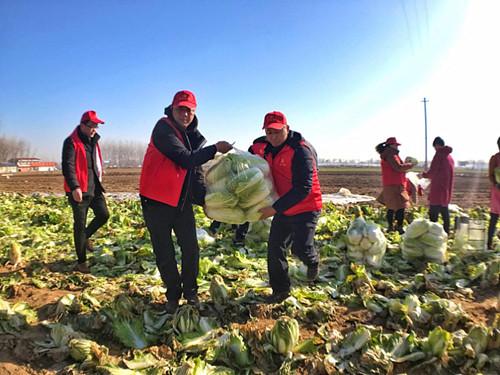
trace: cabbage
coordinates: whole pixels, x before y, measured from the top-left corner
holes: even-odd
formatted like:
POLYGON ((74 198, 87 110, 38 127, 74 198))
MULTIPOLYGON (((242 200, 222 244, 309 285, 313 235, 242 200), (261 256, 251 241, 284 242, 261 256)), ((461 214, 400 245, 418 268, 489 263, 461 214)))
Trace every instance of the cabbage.
POLYGON ((407 260, 415 260, 420 258, 424 256, 424 250, 419 247, 415 247, 409 246, 407 245, 403 242, 401 246, 402 250, 403 257, 407 260))
POLYGON ((445 330, 438 326, 432 330, 429 334, 428 338, 423 342, 422 347, 423 351, 431 357, 435 357, 440 358, 445 356, 448 350, 452 345, 452 337, 451 333, 445 330))
POLYGON ((228 181, 226 185, 229 191, 233 192, 237 195, 241 194, 247 190, 251 190, 262 180, 264 176, 260 169, 256 168, 252 168, 245 170, 236 175, 228 181))
POLYGON ((238 193, 239 202, 239 206, 245 209, 254 206, 258 204, 270 195, 273 190, 273 187, 269 180, 264 179, 260 179, 257 184, 253 185, 251 189, 247 189, 238 193))
POLYGON ((444 263, 447 259, 447 235, 443 228, 439 223, 431 222, 427 219, 417 219, 409 225, 406 232, 403 236, 403 241, 401 245, 403 258, 410 261, 423 260, 429 260, 436 263, 444 263))
POLYGON ((272 206, 274 200, 271 196, 267 196, 266 198, 248 210, 246 212, 246 217, 248 221, 252 222, 259 221, 262 215, 260 211, 260 209, 264 208, 265 207, 272 206))
POLYGON ((374 223, 365 221, 363 217, 359 216, 353 221, 347 231, 347 255, 351 260, 377 268, 381 266, 387 245, 387 241, 379 226, 374 223))
POLYGON ((219 343, 220 347, 216 351, 215 357, 219 360, 232 367, 234 366, 240 369, 249 368, 253 362, 250 351, 243 338, 240 334, 238 330, 232 330, 231 332, 223 335, 220 339, 219 343))
POLYGON ((417 219, 412 222, 407 228, 405 234, 405 238, 415 238, 425 233, 429 230, 430 222, 429 220, 421 218, 422 219, 417 219))
POLYGON ((195 332, 198 327, 200 319, 199 313, 197 309, 191 305, 185 304, 180 307, 176 312, 173 318, 172 324, 175 333, 179 335, 187 333, 195 332))
POLYGON ((340 357, 345 357, 355 352, 360 349, 364 346, 369 342, 371 338, 371 334, 368 328, 361 326, 348 334, 342 343, 342 346, 339 352, 340 357))
POLYGON ((361 233, 355 228, 348 230, 347 234, 349 242, 353 245, 358 245, 363 237, 361 233))
POLYGON ((234 195, 225 190, 221 191, 218 191, 210 193, 205 196, 205 201, 206 205, 212 208, 231 208, 235 207, 238 203, 238 198, 234 195))
POLYGON ((218 181, 222 180, 231 174, 231 166, 232 164, 230 159, 223 158, 210 169, 206 172, 205 179, 207 185, 215 185, 218 181))
POLYGON ((206 215, 212 219, 218 221, 231 224, 242 224, 247 221, 247 217, 245 216, 245 212, 241 209, 237 207, 231 208, 221 208, 206 206, 205 211, 206 215))
POLYGON ((406 163, 410 163, 414 165, 417 165, 418 164, 418 160, 416 158, 409 156, 407 156, 404 161, 406 163))
POLYGON ((216 308, 220 310, 224 308, 222 307, 228 302, 229 298, 229 292, 227 287, 224 282, 223 278, 219 275, 214 275, 211 281, 209 291, 213 302, 216 308))
POLYGON ((261 217, 260 209, 273 204, 276 196, 267 161, 259 157, 246 152, 238 151, 220 156, 215 163, 205 174, 205 179, 207 186, 207 193, 205 199, 205 213, 210 218, 224 223, 237 224, 259 221, 261 217))
POLYGON ((281 354, 287 354, 292 351, 294 347, 298 344, 299 336, 299 326, 297 320, 294 319, 287 316, 281 316, 275 323, 270 333, 270 340, 272 345, 277 352, 281 354))

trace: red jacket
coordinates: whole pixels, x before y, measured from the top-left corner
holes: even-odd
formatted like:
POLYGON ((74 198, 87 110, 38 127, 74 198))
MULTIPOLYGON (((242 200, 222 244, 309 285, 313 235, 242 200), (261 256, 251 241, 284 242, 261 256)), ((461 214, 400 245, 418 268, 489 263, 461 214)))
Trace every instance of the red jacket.
POLYGON ((491 156, 489 163, 489 167, 488 172, 489 179, 492 185, 499 184, 500 184, 500 180, 497 181, 495 173, 495 169, 500 167, 500 152, 497 153, 491 156))
MULTIPOLYGON (((87 192, 88 188, 88 167, 85 146, 82 141, 78 135, 78 127, 76 127, 69 137, 73 143, 75 151, 75 171, 76 177, 78 181, 79 186, 83 193, 87 192)), ((103 165, 101 151, 98 143, 96 143, 96 153, 98 157, 95 158, 96 162, 97 172, 97 176, 100 182, 102 179, 102 175, 103 165)), ((72 192, 65 178, 64 183, 64 188, 65 192, 72 192)))
MULTIPOLYGON (((151 138, 146 152, 142 166, 140 181, 140 195, 150 199, 164 203, 174 207, 178 205, 182 189, 187 172, 187 169, 183 168, 174 162, 158 150, 151 138)), ((185 144, 183 137, 167 117, 161 119, 163 126, 170 126, 173 130, 178 138, 185 144)))
MULTIPOLYGON (((270 167, 271 173, 273 177, 275 187, 280 198, 291 191, 293 188, 292 162, 296 151, 298 147, 305 147, 310 148, 305 140, 301 139, 296 145, 295 142, 287 142, 274 158, 271 153, 265 153, 268 142, 262 142, 262 137, 259 142, 254 143, 251 148, 252 152, 266 159, 270 167)), ((283 212, 284 215, 291 216, 306 212, 319 211, 322 209, 322 200, 320 186, 318 177, 316 161, 314 160, 312 174, 312 188, 305 198, 283 212)), ((299 133, 294 132, 297 137, 301 137, 299 133)))
POLYGON ((430 205, 447 206, 451 200, 454 178, 454 161, 451 155, 452 148, 448 146, 444 146, 436 151, 431 163, 430 168, 427 172, 422 173, 423 177, 431 179, 430 190, 428 197, 430 205))
POLYGON ((398 154, 398 150, 388 147, 381 154, 381 160, 382 178, 383 186, 394 185, 401 185, 406 187, 406 176, 405 174, 406 170, 410 169, 412 165, 409 163, 404 163, 401 159, 398 154))

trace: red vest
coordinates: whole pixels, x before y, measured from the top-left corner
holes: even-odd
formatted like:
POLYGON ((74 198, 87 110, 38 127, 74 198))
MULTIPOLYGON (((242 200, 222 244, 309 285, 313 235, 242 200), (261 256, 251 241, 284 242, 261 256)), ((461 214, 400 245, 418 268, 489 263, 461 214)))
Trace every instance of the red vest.
MULTIPOLYGON (((88 169, 85 146, 82 141, 78 135, 78 127, 71 133, 70 137, 73 143, 75 151, 75 171, 76 175, 80 188, 83 192, 87 192, 88 188, 88 169)), ((97 176, 100 182, 102 179, 102 164, 103 166, 101 152, 98 142, 96 145, 96 151, 97 155, 96 162, 98 171, 97 172, 97 176)), ((65 179, 64 181, 64 190, 67 192, 71 192, 70 188, 65 179)))
MULTIPOLYGON (((291 146, 285 145, 275 157, 270 154, 264 155, 265 148, 267 144, 261 142, 252 144, 252 151, 256 154, 266 159, 270 167, 271 173, 273 177, 275 187, 280 198, 292 189, 292 162, 295 151, 291 146)), ((284 212, 284 215, 291 216, 306 212, 319 211, 322 209, 322 200, 317 170, 316 162, 314 162, 313 167, 312 189, 308 195, 301 201, 284 212)), ((308 147, 303 140, 301 143, 302 147, 308 147)))
MULTIPOLYGON (((141 196, 176 207, 179 201, 182 188, 187 173, 187 169, 182 168, 158 150, 151 139, 146 152, 142 166, 139 191, 141 196)), ((174 131, 177 137, 184 143, 183 138, 181 134, 170 121, 166 116, 163 120, 165 126, 170 126, 174 131)))
MULTIPOLYGON (((406 186, 406 176, 405 172, 401 172, 397 171, 392 167, 388 161, 381 159, 382 176, 383 186, 392 185, 401 185, 406 186)), ((396 161, 402 164, 402 161, 398 154, 393 154, 396 161)))

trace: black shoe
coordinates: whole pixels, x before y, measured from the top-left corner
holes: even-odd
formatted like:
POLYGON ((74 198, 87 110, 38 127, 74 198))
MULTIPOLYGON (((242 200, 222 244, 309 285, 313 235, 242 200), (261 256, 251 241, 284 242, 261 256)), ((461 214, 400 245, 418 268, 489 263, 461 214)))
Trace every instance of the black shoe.
POLYGON ((174 314, 177 310, 179 306, 179 304, 178 300, 169 300, 165 305, 165 312, 169 314, 174 314))
POLYGON ((234 246, 244 246, 244 238, 240 238, 236 237, 234 238, 233 238, 232 242, 234 246))
POLYGON ((221 224, 220 222, 214 221, 213 221, 207 230, 207 231, 211 236, 215 236, 221 224))
POLYGON ((186 300, 188 304, 194 306, 195 308, 199 308, 200 306, 200 301, 198 296, 196 295, 190 297, 186 297, 186 300))
POLYGON ((284 291, 282 292, 274 292, 270 295, 265 297, 265 302, 268 304, 277 304, 282 302, 290 296, 290 292, 288 291, 284 291))
POLYGON ((405 233, 405 232, 402 226, 397 226, 396 231, 397 229, 397 232, 401 235, 405 233))
POLYGON ((309 282, 312 282, 316 280, 319 274, 319 264, 316 264, 308 266, 307 273, 307 278, 309 282))

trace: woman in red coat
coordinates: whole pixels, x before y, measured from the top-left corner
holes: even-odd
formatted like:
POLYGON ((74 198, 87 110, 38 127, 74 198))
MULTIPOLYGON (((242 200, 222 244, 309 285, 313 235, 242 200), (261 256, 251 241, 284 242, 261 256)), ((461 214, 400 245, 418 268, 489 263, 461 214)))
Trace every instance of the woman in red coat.
MULTIPOLYGON (((499 152, 491 156, 489 163, 489 178, 491 185, 490 217, 488 232, 488 241, 487 243, 488 249, 493 249, 493 239, 497 224, 500 213, 500 152, 499 152)), ((497 141, 497 145, 500 151, 500 136, 497 141)))
POLYGON ((428 197, 430 207, 429 210, 429 217, 432 222, 437 222, 440 213, 442 217, 444 230, 449 234, 450 226, 450 217, 448 208, 451 198, 453 188, 454 174, 454 161, 451 155, 452 148, 445 145, 444 140, 440 137, 436 137, 432 144, 436 152, 432 160, 429 170, 422 173, 422 177, 431 179, 430 190, 428 197))
POLYGON ((380 154, 382 174, 383 190, 377 199, 381 203, 387 207, 387 211, 388 231, 392 231, 395 229, 401 234, 404 233, 403 224, 405 209, 410 206, 410 198, 407 191, 407 184, 406 171, 413 167, 413 163, 404 163, 398 154, 399 154, 398 146, 400 146, 395 137, 389 137, 386 141, 376 146, 376 151, 380 154), (394 217, 396 220, 396 228, 394 226, 394 217))

